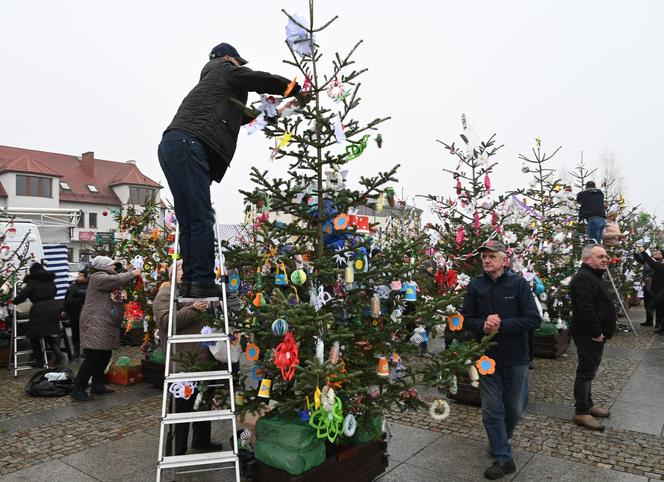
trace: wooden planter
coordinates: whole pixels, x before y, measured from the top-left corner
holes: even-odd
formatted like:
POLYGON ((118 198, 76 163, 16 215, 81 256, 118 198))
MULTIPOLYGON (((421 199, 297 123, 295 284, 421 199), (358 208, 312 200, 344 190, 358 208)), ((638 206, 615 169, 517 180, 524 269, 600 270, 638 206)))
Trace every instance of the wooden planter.
POLYGON ((480 392, 479 388, 476 388, 471 385, 471 380, 465 375, 463 378, 457 377, 457 392, 455 395, 448 393, 449 398, 451 398, 457 401, 474 405, 479 406, 481 405, 480 392))
POLYGON ((257 481, 288 482, 370 482, 385 471, 388 464, 388 459, 386 453, 388 443, 372 441, 356 446, 343 446, 339 447, 328 445, 327 450, 327 458, 322 464, 300 475, 293 476, 286 472, 269 466, 258 461, 252 462, 250 470, 252 479, 257 481))
POLYGON ((568 330, 559 330, 559 334, 546 336, 535 335, 534 346, 534 356, 542 358, 557 358, 568 350, 570 344, 571 336, 568 330))
POLYGON ((157 388, 163 388, 165 365, 154 361, 144 359, 141 360, 141 364, 142 382, 148 383, 157 388))

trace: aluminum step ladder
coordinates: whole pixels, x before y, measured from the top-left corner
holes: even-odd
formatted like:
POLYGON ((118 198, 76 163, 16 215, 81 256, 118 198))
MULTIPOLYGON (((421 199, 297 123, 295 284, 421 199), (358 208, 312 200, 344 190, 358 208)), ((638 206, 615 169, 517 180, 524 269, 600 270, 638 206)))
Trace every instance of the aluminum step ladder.
MULTIPOLYGON (((165 371, 160 428, 159 449, 156 480, 160 482, 163 470, 190 467, 194 468, 180 473, 192 473, 234 469, 236 482, 240 482, 240 465, 238 453, 237 426, 235 415, 235 397, 231 364, 231 354, 227 305, 225 260, 221 247, 221 240, 215 212, 215 223, 214 228, 217 245, 217 253, 221 271, 221 300, 224 322, 224 333, 177 335, 176 324, 177 303, 201 301, 215 302, 220 301, 219 297, 205 298, 176 298, 177 256, 173 256, 171 268, 170 306, 168 320, 168 336, 166 346, 165 371), (178 423, 204 422, 202 421, 230 421, 232 426, 232 435, 233 445, 232 450, 182 455, 164 455, 166 435, 166 428, 178 423), (193 412, 168 413, 169 386, 174 383, 187 382, 220 381, 227 381, 229 390, 230 410, 216 410, 193 412), (195 372, 181 372, 171 373, 171 355, 174 345, 185 343, 201 343, 204 342, 226 343, 228 370, 222 370, 195 372), (215 465, 215 467, 194 469, 205 465, 215 465)), ((174 252, 179 253, 179 224, 176 225, 174 252)))
MULTIPOLYGON (((34 355, 32 349, 24 350, 19 350, 19 342, 23 340, 28 340, 28 337, 24 335, 18 335, 18 327, 23 324, 28 323, 29 319, 18 319, 18 313, 15 305, 11 302, 12 319, 11 342, 9 368, 15 378, 18 376, 19 371, 33 369, 34 367, 28 364, 30 363, 22 357, 34 355)), ((48 357, 46 348, 44 338, 40 338, 40 343, 44 360, 43 367, 48 369, 48 357)), ((13 282, 13 293, 12 300, 17 296, 17 282, 13 282)))

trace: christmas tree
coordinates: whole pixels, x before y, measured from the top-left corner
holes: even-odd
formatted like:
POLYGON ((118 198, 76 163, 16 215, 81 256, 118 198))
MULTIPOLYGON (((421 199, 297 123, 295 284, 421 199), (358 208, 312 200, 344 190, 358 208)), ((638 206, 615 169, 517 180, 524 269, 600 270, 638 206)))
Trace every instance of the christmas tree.
POLYGON ((241 412, 263 411, 269 400, 272 412, 284 416, 297 416, 316 428, 318 436, 337 443, 342 432, 351 437, 355 426, 377 437, 376 419, 393 406, 417 408, 425 406, 413 388, 419 377, 408 358, 417 354, 424 338, 417 325, 429 326, 446 322, 445 299, 432 299, 423 304, 418 296, 418 277, 422 275, 424 262, 428 257, 426 237, 415 233, 377 245, 368 218, 357 212, 363 206, 379 211, 394 198, 395 167, 371 177, 353 178, 352 167, 367 149, 381 148, 382 138, 376 128, 389 118, 377 118, 364 123, 354 117, 354 109, 359 105, 360 77, 366 69, 354 70, 352 57, 360 41, 345 55, 334 54, 328 75, 323 73, 323 53, 314 39, 316 33, 329 27, 336 17, 319 28, 315 27, 313 1, 309 4, 309 18, 288 14, 287 39, 292 65, 304 79, 298 106, 289 105, 279 118, 273 100, 263 98, 255 121, 249 126, 250 132, 261 129, 268 138, 275 140, 272 158, 289 161, 287 178, 274 178, 254 168, 250 174, 256 189, 242 192, 256 210, 251 241, 227 247, 227 264, 241 278, 229 281, 230 290, 238 289, 244 308, 232 318, 236 328, 243 330, 248 340, 244 356, 254 364, 241 388, 241 412))
POLYGON ((31 258, 29 252, 28 232, 21 240, 15 239, 17 231, 13 222, 13 218, 9 218, 0 229, 0 340, 9 338, 11 334, 11 325, 9 321, 9 311, 7 307, 8 302, 15 296, 14 287, 18 282, 20 286, 20 278, 24 274, 24 270, 31 258), (10 244, 10 240, 15 242, 10 244))

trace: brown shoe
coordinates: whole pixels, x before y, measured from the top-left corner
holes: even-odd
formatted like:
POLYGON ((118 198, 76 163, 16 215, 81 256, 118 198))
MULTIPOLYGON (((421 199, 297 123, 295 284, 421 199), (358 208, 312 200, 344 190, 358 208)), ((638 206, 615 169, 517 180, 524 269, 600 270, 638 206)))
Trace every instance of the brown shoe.
POLYGON ((580 426, 582 426, 592 430, 603 431, 605 428, 601 423, 590 415, 575 415, 573 419, 574 423, 580 426))
POLYGON ((592 407, 590 410, 590 414, 594 417, 601 418, 606 418, 610 416, 610 411, 606 409, 596 407, 592 407))

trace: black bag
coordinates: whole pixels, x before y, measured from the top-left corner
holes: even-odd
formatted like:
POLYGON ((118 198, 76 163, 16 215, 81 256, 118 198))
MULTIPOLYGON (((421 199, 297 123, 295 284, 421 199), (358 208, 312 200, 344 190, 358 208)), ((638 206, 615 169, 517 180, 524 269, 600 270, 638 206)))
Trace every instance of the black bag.
POLYGON ((75 378, 71 369, 67 368, 54 368, 52 369, 44 369, 40 370, 33 375, 27 384, 25 389, 28 394, 32 396, 49 397, 59 397, 68 395, 73 391, 75 378), (49 381, 46 377, 46 373, 65 373, 66 380, 49 381))

